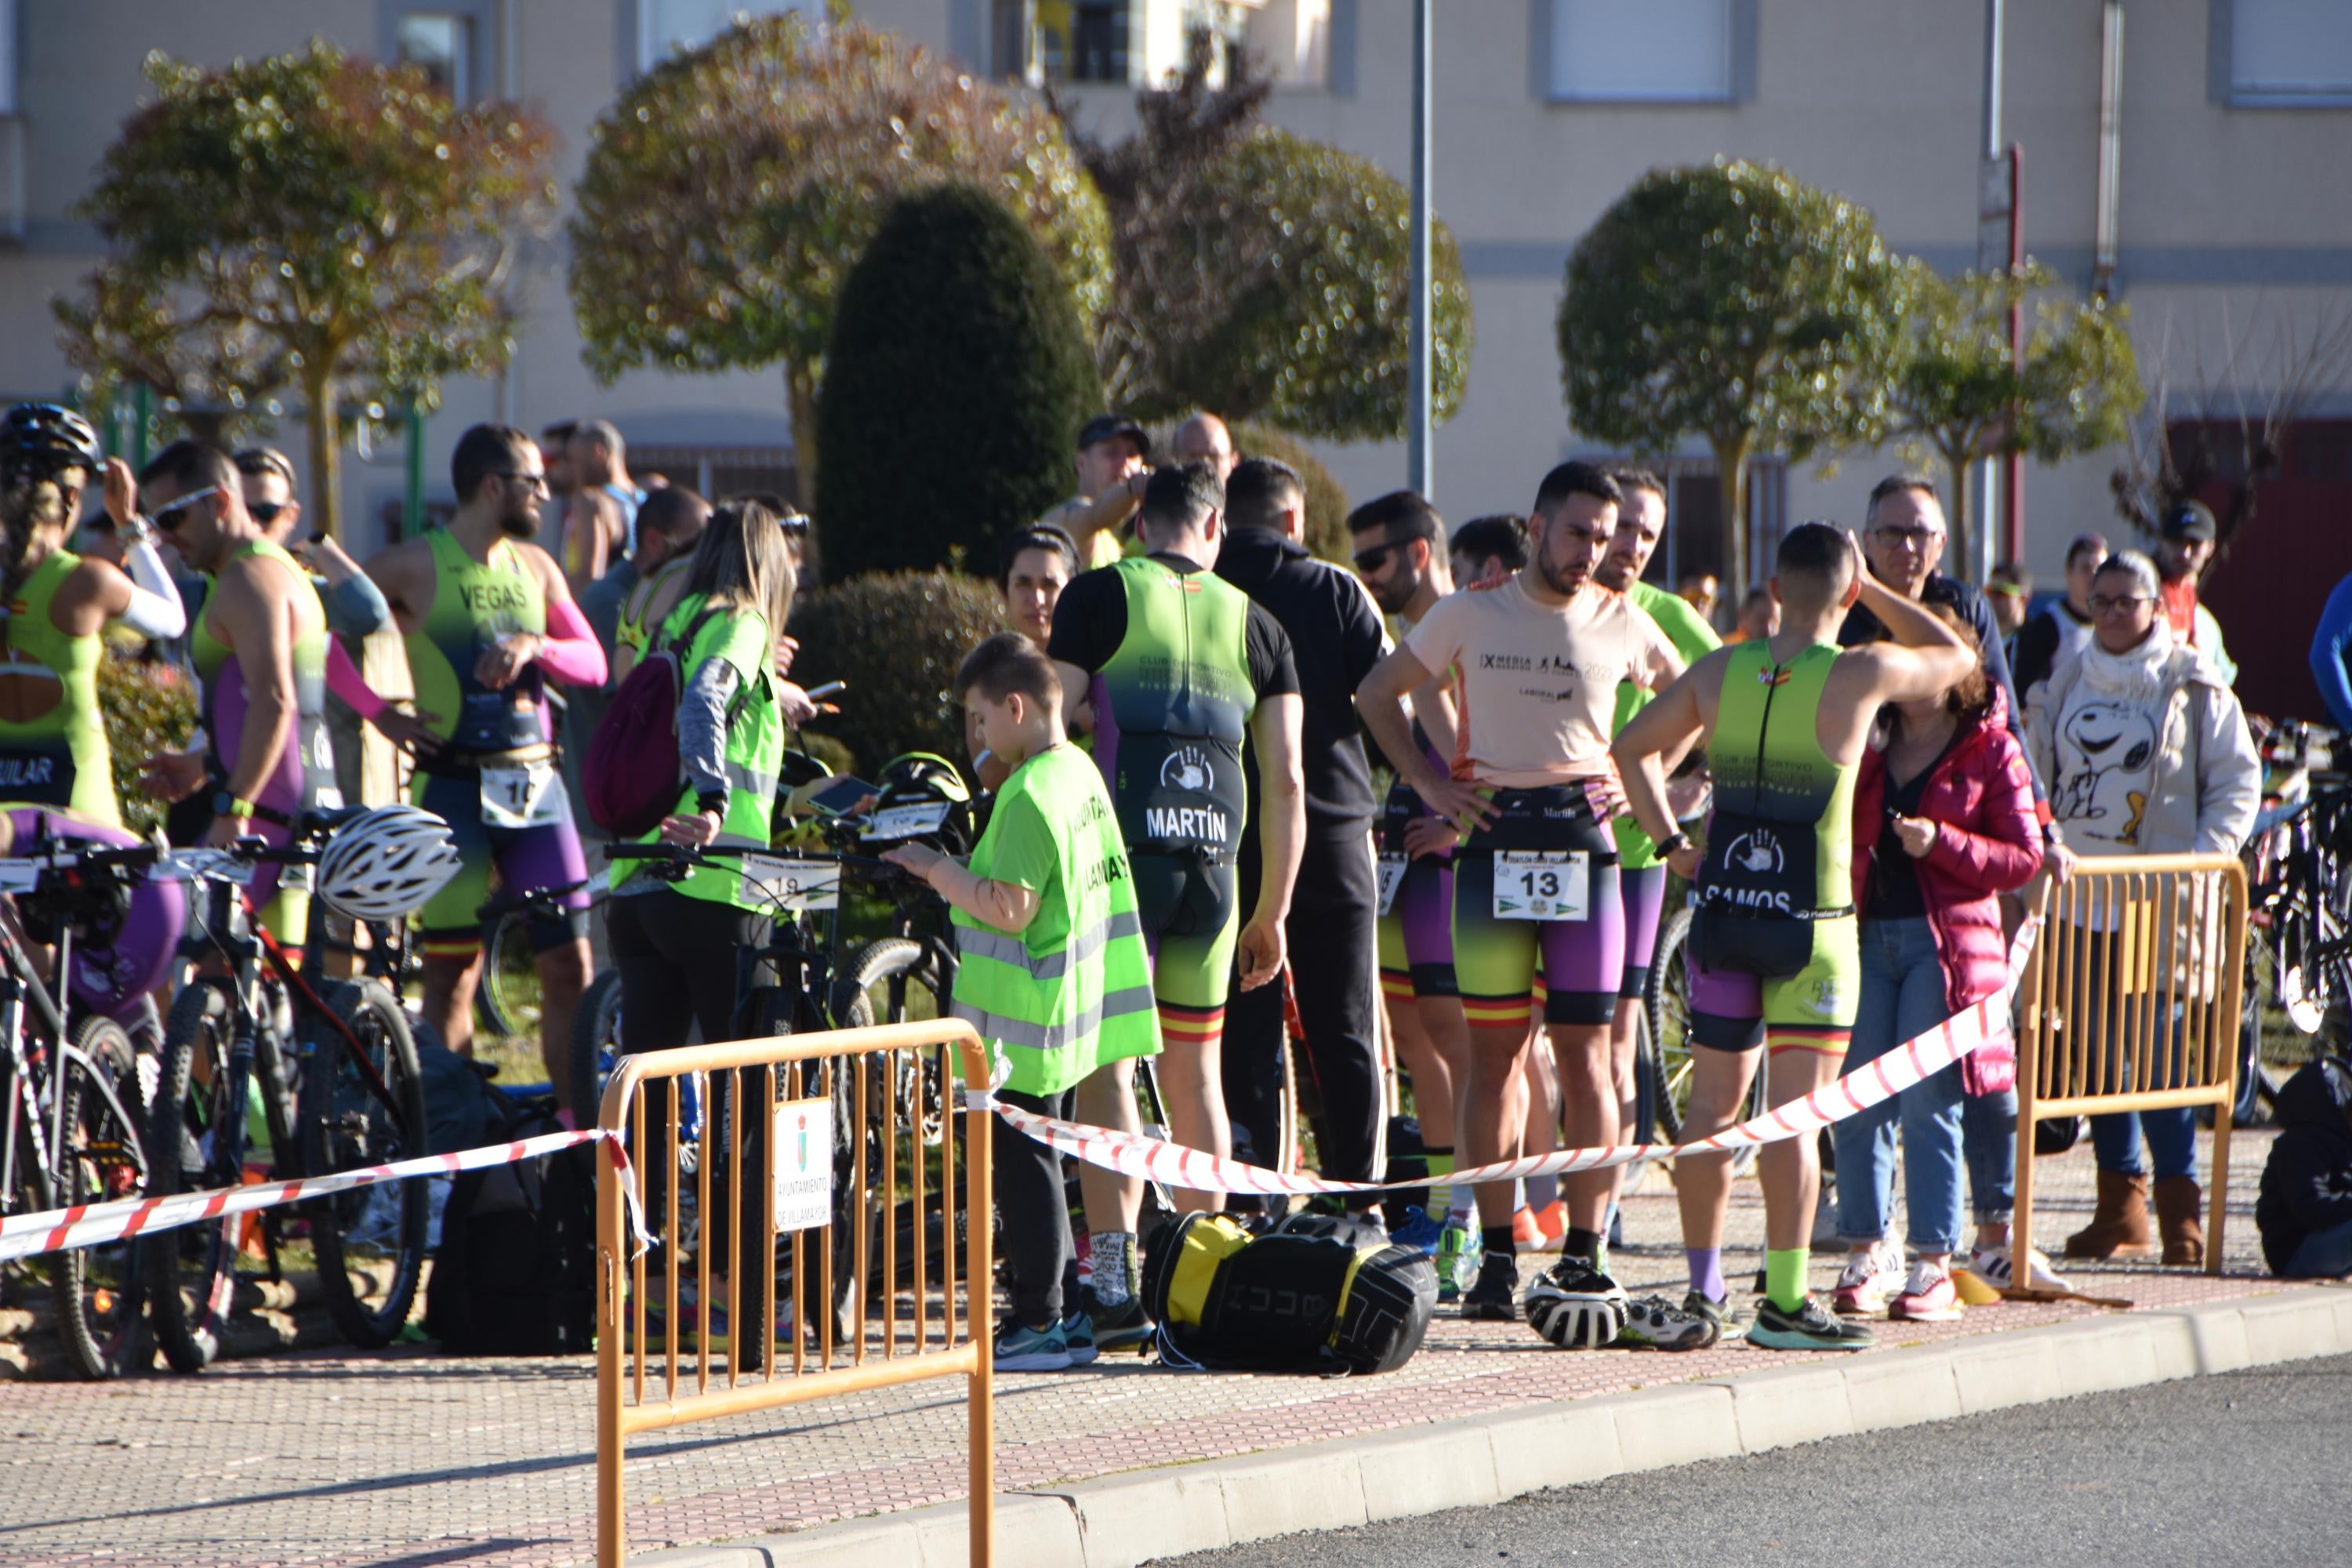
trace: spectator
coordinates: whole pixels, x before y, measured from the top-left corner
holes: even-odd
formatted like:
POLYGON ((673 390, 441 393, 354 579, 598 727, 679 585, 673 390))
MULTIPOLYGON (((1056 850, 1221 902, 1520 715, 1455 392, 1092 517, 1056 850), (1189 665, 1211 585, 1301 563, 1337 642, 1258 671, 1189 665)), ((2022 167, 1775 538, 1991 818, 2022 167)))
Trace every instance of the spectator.
POLYGON ((1237 460, 1230 431, 1221 417, 1204 411, 1193 415, 1176 428, 1170 444, 1175 462, 1197 460, 1207 462, 1223 482, 1230 479, 1237 460))
POLYGON ((1778 632, 1780 620, 1780 605, 1769 586, 1759 586, 1750 589, 1743 599, 1734 629, 1723 640, 1727 646, 1755 640, 1767 639, 1778 632))
POLYGON ((2014 638, 2024 625, 2032 591, 2032 575, 2021 563, 2010 559, 1997 563, 1989 574, 1983 590, 1989 609, 2001 636, 2005 651, 2013 655, 2014 638))
POLYGON ((234 457, 247 512, 261 528, 263 537, 298 557, 312 572, 331 631, 341 637, 362 639, 391 623, 390 606, 380 590, 331 535, 305 534, 299 530, 302 509, 295 496, 296 479, 291 459, 274 447, 257 447, 239 450, 234 457))
POLYGON ((2237 668, 2226 652, 2218 621, 2199 601, 2200 575, 2213 559, 2217 531, 2213 514, 2202 502, 2184 498, 2166 509, 2159 520, 2160 540, 2155 555, 2161 580, 2162 610, 2176 640, 2200 653, 2226 685, 2234 686, 2237 668))
MULTIPOLYGON (((1999 894, 2023 886, 2041 866, 2039 835, 2022 751, 1999 710, 2004 700, 1978 660, 1960 681, 1935 698, 1890 705, 1891 723, 1862 757, 1853 798, 1854 905, 1861 920, 1861 1003, 1843 1069, 1852 1073, 2004 987, 2008 977, 1999 894)), ((2011 1137, 1986 1139, 1966 1151, 1979 1229, 1973 1268, 2000 1285, 2009 1282, 2008 1226, 2013 1205, 2014 1047, 1994 1058, 1990 1046, 1835 1127, 1837 1227, 1851 1251, 1835 1295, 1838 1310, 1873 1316, 1891 1304, 1894 1318, 1948 1321, 1959 1312, 1949 1261, 1959 1242, 1964 1100, 1989 1099, 2011 1137), (1887 1239, 1898 1119, 1913 1266, 1906 1279, 1902 1248, 1887 1239)), ((1948 605, 1933 612, 1966 638, 1968 629, 1948 605)), ((2045 1268, 2034 1282, 2055 1287, 2045 1268)))
MULTIPOLYGON (((2097 625, 2093 640, 2038 689, 2029 740, 2032 753, 2053 785, 2053 804, 2071 849, 2091 857, 2202 852, 2236 855, 2251 829, 2260 800, 2263 768, 2242 713, 2226 684, 2201 654, 2179 642, 2160 613, 2158 568, 2146 555, 2127 550, 2110 556, 2095 574, 2090 605, 2097 625)), ((2139 1153, 2143 1128, 2154 1158, 2156 1203, 2167 1265, 2193 1265, 2203 1260, 2193 1110, 2182 1108, 2092 1116, 2097 1166, 2097 1203, 2092 1224, 2067 1239, 2066 1257, 2095 1258, 2143 1254, 2149 1247, 2148 1179, 2139 1153)), ((2121 995, 2118 1036, 2103 1045, 2103 1089, 2170 1088, 2179 1070, 2175 1021, 2163 1019, 2154 1083, 2127 1085, 2124 1053, 2147 995, 2121 995)), ((2089 974, 2122 973, 2116 934, 2093 930, 2077 938, 2089 974)))
POLYGON ((2015 693, 2030 704, 2033 688, 2042 682, 2063 658, 2077 652, 2093 638, 2094 624, 2089 606, 2093 577, 2108 554, 2106 541, 2095 531, 2075 535, 2065 553, 2065 592, 2031 618, 2017 635, 2011 666, 2015 693))
POLYGON ((2347 651, 2352 648, 2352 575, 2348 575, 2335 587, 2320 616, 2309 654, 2309 663, 2315 683, 2325 701, 2331 721, 2340 732, 2352 734, 2352 669, 2347 668, 2347 651))
POLYGON ((2352 1066, 2338 1057, 2320 1055, 2297 1070, 2279 1091, 2275 1110, 2280 1129, 2263 1172, 2254 1217, 2262 1236, 2265 1258, 2274 1274, 2284 1278, 2324 1279, 2352 1275, 2352 1066))
POLYGON ((556 420, 542 428, 538 440, 550 491, 543 527, 549 538, 560 541, 566 537, 571 498, 578 484, 570 451, 571 439, 579 426, 576 420, 556 420))
POLYGON ((576 596, 606 573, 612 563, 634 550, 636 517, 648 494, 633 480, 626 467, 625 439, 610 421, 593 419, 579 423, 571 435, 568 449, 573 486, 567 500, 563 529, 557 542, 558 559, 576 596))
POLYGON ((1495 514, 1472 519, 1454 531, 1449 542, 1449 563, 1454 582, 1459 588, 1491 588, 1509 579, 1526 566, 1528 557, 1524 519, 1515 514, 1495 514))
MULTIPOLYGON (((1271 459, 1253 458, 1235 466, 1225 491, 1229 532, 1213 569, 1274 616, 1290 638, 1304 710, 1301 739, 1307 833, 1286 927, 1293 987, 1323 1114, 1318 1135, 1324 1176, 1340 1180, 1376 1180, 1384 1106, 1374 1013, 1377 1003, 1377 877, 1368 834, 1377 807, 1354 700, 1356 687, 1381 658, 1386 640, 1381 614, 1362 583, 1349 572, 1314 558, 1304 545, 1305 489, 1296 470, 1271 459)), ((1261 1163, 1281 1144, 1279 1087, 1286 1018, 1279 986, 1236 994, 1229 1008, 1222 1080, 1238 1151, 1246 1142, 1261 1163)), ((1252 790, 1239 853, 1244 921, 1254 912, 1259 871, 1256 790, 1252 790)))
MULTIPOLYGON (((679 487, 666 487, 652 493, 638 515, 637 548, 579 594, 578 605, 606 655, 609 673, 607 683, 598 689, 576 689, 566 694, 566 780, 574 799, 585 799, 578 769, 627 667, 617 661, 619 632, 624 605, 636 587, 668 568, 681 574, 691 560, 712 511, 709 503, 694 491, 679 487)), ((584 836, 603 837, 584 816, 580 824, 584 836)))
MULTIPOLYGON (((1042 650, 1049 640, 1054 610, 1062 592, 1078 570, 1076 543, 1062 528, 1043 524, 1011 534, 1000 546, 997 583, 1008 624, 1042 650)), ((967 704, 965 730, 967 754, 984 790, 998 789, 1013 771, 1013 764, 991 752, 982 733, 978 709, 967 704)))
POLYGON ((1150 469, 1150 443, 1148 435, 1138 422, 1123 415, 1105 414, 1089 420, 1078 433, 1075 463, 1079 494, 1050 510, 1040 522, 1063 528, 1077 544, 1083 566, 1107 566, 1123 554, 1120 535, 1139 507, 1150 469))
POLYGON ((1678 582, 1677 594, 1696 610, 1702 618, 1712 624, 1720 601, 1720 584, 1717 575, 1710 573, 1698 572, 1684 574, 1678 582))

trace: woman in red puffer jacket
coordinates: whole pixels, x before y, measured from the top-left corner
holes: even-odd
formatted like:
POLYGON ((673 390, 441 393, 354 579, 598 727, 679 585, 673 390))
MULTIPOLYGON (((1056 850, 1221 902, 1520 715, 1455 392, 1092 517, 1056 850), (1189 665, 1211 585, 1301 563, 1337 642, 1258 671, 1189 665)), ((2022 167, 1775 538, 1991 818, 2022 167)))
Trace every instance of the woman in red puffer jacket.
MULTIPOLYGON (((1998 894, 2021 887, 2041 867, 2042 850, 2027 761, 2006 724, 2005 696, 1979 668, 1937 700, 1898 705, 1860 763, 1853 797, 1853 899, 1860 916, 1862 996, 1845 1066, 1850 1073, 2005 986, 2008 971, 1998 894)), ((1949 1265, 1960 1241, 1960 1168, 1968 1163, 1979 1226, 1974 1269, 2005 1283, 2014 1152, 2014 1049, 2004 1040, 1834 1128, 1838 1227, 1852 1250, 1833 1299, 1842 1312, 1945 1321, 1959 1312, 1949 1265), (1897 1122, 1902 1129, 1912 1267, 1887 1235, 1897 1122)), ((1968 628, 1938 606, 1948 624, 1968 628)))

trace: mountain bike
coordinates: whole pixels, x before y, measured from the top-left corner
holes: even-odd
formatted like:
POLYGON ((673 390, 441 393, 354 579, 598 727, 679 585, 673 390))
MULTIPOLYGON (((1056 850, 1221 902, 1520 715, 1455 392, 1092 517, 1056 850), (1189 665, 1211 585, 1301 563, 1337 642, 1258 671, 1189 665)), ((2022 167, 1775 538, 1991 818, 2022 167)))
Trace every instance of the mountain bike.
POLYGON ((516 894, 501 891, 477 910, 482 924, 482 963, 475 997, 475 1015, 478 1026, 488 1034, 510 1037, 534 1037, 540 1033, 540 986, 530 928, 535 920, 548 914, 569 918, 555 901, 585 889, 590 900, 590 921, 608 896, 608 877, 600 869, 582 882, 516 894))
POLYGON ((2273 727, 2261 746, 2266 770, 2263 810, 2243 852, 2249 885, 2249 930, 2241 1026, 2242 1113, 2270 1100, 2284 1076, 2309 1056, 2330 1016, 2352 1000, 2352 891, 2343 874, 2352 845, 2352 788, 2316 778, 2332 764, 2334 735, 2315 726, 2290 720, 2273 727), (2294 1032, 2271 1028, 2273 1014, 2283 1014, 2294 1032))
MULTIPOLYGON (((422 1081, 406 1016, 394 992, 374 977, 327 983, 308 954, 301 968, 255 915, 244 889, 260 865, 311 866, 334 830, 365 808, 304 814, 292 844, 281 849, 247 838, 226 849, 183 851, 173 858, 203 888, 204 921, 183 949, 190 957, 217 959, 217 972, 200 975, 179 993, 165 1024, 163 1066, 149 1126, 157 1194, 238 1186, 256 1165, 270 1179, 291 1180, 387 1163, 427 1152, 429 1144, 422 1081)), ((197 1371, 216 1356, 248 1239, 258 1238, 272 1279, 294 1219, 305 1221, 329 1313, 348 1341, 365 1349, 387 1345, 404 1324, 424 1269, 429 1197, 427 1183, 377 1184, 220 1223, 184 1227, 152 1248, 151 1319, 167 1362, 181 1373, 197 1371), (372 1261, 388 1276, 381 1300, 371 1306, 351 1268, 372 1261)), ((323 901, 312 900, 311 933, 322 937, 323 901)))

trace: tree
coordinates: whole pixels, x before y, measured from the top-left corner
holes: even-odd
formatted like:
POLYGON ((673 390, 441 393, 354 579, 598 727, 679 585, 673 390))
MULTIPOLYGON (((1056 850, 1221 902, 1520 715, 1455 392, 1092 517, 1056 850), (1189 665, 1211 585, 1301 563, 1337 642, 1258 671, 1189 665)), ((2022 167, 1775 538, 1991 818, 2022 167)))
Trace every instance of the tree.
POLYGON ((702 373, 782 365, 804 490, 813 489, 820 389, 839 290, 898 195, 955 178, 982 184, 1021 215, 1062 272, 1081 317, 1090 322, 1110 296, 1108 231, 1101 205, 1051 115, 838 10, 821 32, 794 14, 750 18, 638 78, 597 123, 576 198, 569 284, 590 369, 607 383, 633 365, 702 373))
MULTIPOLYGON (((1411 300, 1409 192, 1370 162, 1256 122, 1268 84, 1245 59, 1223 90, 1206 86, 1213 49, 1206 32, 1195 32, 1185 72, 1171 89, 1138 95, 1138 132, 1115 145, 1079 133, 1058 99, 1055 106, 1110 211, 1120 289, 1097 337, 1097 362, 1114 405, 1149 418, 1170 418, 1199 406, 1327 439, 1375 439, 1402 435, 1406 418, 1411 300)), ((1450 417, 1463 396, 1473 338, 1468 294, 1452 235, 1440 224, 1433 232, 1433 387, 1438 417, 1450 417)))
POLYGON ((552 212, 551 131, 513 104, 456 105, 416 68, 374 66, 315 41, 306 51, 208 70, 152 54, 145 68, 158 98, 131 116, 101 163, 98 185, 78 211, 97 224, 109 252, 78 296, 56 303, 65 353, 98 384, 144 383, 187 405, 259 410, 282 388, 299 389, 309 429, 312 514, 321 528, 335 528, 345 395, 390 408, 411 397, 430 408, 444 376, 487 374, 504 364, 512 348, 509 305, 502 293, 517 244, 552 212))
POLYGON ((871 573, 806 594, 795 604, 790 626, 803 647, 804 679, 843 679, 848 685, 839 713, 818 721, 825 735, 844 745, 858 766, 877 772, 900 752, 925 749, 964 764, 962 719, 957 696, 949 690, 963 657, 983 638, 1005 629, 1003 608, 992 584, 958 572, 871 573))
POLYGON ((1066 492, 1070 435, 1100 402, 1087 339, 1061 275, 1021 221, 985 188, 954 183, 906 195, 894 205, 840 291, 815 437, 821 479, 816 509, 826 574, 835 582, 862 571, 992 562, 997 541, 1011 529, 1032 522, 1066 492))
POLYGON ((1963 561, 1973 561, 1970 480, 1977 459, 2019 453, 2046 464, 2124 441, 2144 396, 2122 307, 2097 296, 2082 304, 2048 299, 2056 277, 2036 262, 2016 271, 1967 272, 1948 280, 1922 260, 1907 260, 1901 356, 1891 383, 1889 434, 1921 440, 1935 449, 1953 475, 1948 513, 1963 561), (2021 364, 2010 348, 2010 310, 2032 299, 2034 316, 2021 364))
POLYGON ((1566 401, 1573 426, 1592 437, 1645 454, 1668 453, 1687 435, 1705 437, 1717 462, 1733 603, 1748 589, 1747 470, 1750 458, 1777 453, 1799 460, 1825 447, 1874 444, 1888 416, 1885 364, 1899 320, 1902 276, 1867 210, 1769 166, 1719 160, 1708 165, 1656 170, 1637 182, 1587 233, 1570 258, 1557 325, 1566 401))

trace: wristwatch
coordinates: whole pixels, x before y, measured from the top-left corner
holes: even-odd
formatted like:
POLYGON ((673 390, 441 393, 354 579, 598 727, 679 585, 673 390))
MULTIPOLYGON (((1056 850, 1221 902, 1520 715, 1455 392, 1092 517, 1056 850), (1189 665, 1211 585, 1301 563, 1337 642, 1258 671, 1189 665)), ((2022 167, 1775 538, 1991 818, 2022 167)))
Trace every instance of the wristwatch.
POLYGON ((1678 830, 1655 845, 1655 850, 1661 859, 1668 858, 1681 850, 1691 847, 1692 841, 1687 834, 1678 830))
POLYGON ((256 807, 253 802, 236 797, 224 789, 215 795, 214 804, 215 815, 240 819, 251 819, 256 814, 256 807))

